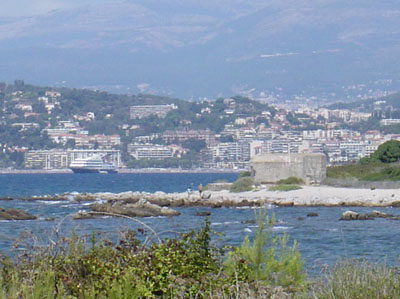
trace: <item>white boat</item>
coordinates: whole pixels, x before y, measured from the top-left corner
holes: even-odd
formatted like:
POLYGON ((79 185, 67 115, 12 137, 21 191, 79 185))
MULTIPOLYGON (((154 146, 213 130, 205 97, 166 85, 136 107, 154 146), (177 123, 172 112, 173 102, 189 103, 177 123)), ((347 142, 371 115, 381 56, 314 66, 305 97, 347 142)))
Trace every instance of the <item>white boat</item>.
POLYGON ((110 163, 106 162, 99 156, 93 156, 86 158, 73 160, 70 165, 70 169, 75 173, 117 173, 117 170, 115 166, 110 163))

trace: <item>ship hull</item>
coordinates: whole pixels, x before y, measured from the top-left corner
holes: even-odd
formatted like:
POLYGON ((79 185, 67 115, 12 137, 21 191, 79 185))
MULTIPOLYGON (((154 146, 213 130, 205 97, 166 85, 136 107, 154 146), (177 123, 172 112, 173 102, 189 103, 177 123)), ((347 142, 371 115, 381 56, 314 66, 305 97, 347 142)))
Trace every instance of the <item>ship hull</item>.
POLYGON ((75 168, 71 167, 70 169, 75 173, 117 173, 117 170, 113 169, 97 169, 79 168, 75 168))

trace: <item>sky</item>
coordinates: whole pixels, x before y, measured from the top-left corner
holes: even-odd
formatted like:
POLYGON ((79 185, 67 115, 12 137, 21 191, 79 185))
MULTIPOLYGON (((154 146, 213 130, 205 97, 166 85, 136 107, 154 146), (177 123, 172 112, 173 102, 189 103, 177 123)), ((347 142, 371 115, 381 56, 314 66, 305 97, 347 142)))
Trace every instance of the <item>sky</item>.
POLYGON ((60 9, 66 9, 89 4, 95 4, 109 2, 117 2, 118 0, 110 1, 112 0, 0 0, 0 8, 1 6, 0 15, 2 17, 7 17, 28 16, 44 14, 53 10, 60 9))

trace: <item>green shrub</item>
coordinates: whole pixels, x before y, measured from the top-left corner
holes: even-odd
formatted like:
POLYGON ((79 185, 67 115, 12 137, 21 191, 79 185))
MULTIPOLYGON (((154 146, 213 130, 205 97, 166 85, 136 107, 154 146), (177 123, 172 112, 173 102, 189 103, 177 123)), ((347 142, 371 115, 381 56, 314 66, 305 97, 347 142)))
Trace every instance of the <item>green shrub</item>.
POLYGON ((302 285, 304 278, 300 256, 294 245, 287 247, 287 236, 274 238, 270 236, 271 221, 260 210, 259 226, 256 237, 252 243, 247 237, 240 247, 225 255, 222 250, 210 245, 210 221, 207 219, 200 230, 182 234, 177 239, 166 239, 146 246, 137 239, 135 231, 128 231, 115 243, 105 240, 96 240, 94 234, 90 237, 79 237, 75 235, 44 247, 31 246, 30 250, 13 260, 5 258, 0 259, 0 298, 160 298, 220 298, 244 298, 262 296, 268 298, 277 294, 283 294, 288 290, 296 290, 302 285), (284 291, 277 286, 286 287, 284 291))
POLYGON ((302 187, 298 185, 286 185, 283 184, 279 185, 271 186, 269 189, 269 191, 282 191, 282 192, 286 191, 290 191, 302 189, 302 187))
POLYGON ((347 260, 338 263, 332 270, 328 272, 325 278, 314 285, 312 292, 314 298, 329 299, 366 298, 400 298, 400 278, 397 269, 392 268, 385 265, 372 264, 365 261, 355 260, 347 260))
POLYGON ((370 155, 370 157, 366 157, 361 159, 360 162, 362 164, 366 164, 375 162, 390 163, 391 163, 399 161, 400 157, 400 141, 394 140, 389 140, 391 141, 387 141, 379 146, 375 152, 370 155))
POLYGON ((239 177, 239 178, 246 177, 250 177, 251 176, 251 172, 249 171, 242 171, 244 172, 240 172, 239 177))
POLYGON ((281 185, 282 184, 290 185, 293 184, 304 184, 304 180, 300 178, 295 177, 291 176, 293 177, 289 177, 285 179, 280 179, 282 180, 277 181, 277 184, 281 185))
POLYGON ((169 298, 182 297, 193 297, 198 294, 208 291, 209 287, 216 285, 219 281, 211 278, 217 275, 220 265, 217 257, 221 255, 218 250, 210 245, 210 222, 207 220, 198 232, 193 231, 183 234, 177 239, 167 239, 160 243, 155 243, 146 248, 140 244, 134 232, 129 231, 117 244, 113 244, 106 240, 99 242, 92 241, 91 247, 85 244, 84 240, 74 235, 54 247, 50 246, 43 251, 31 252, 20 257, 15 265, 4 258, 0 269, 0 298, 64 298, 70 296, 74 298, 131 298, 164 296, 169 298))
POLYGON ((242 245, 229 252, 228 257, 225 263, 225 273, 233 280, 245 281, 250 283, 255 282, 266 285, 300 288, 303 286, 305 277, 303 269, 303 262, 296 248, 296 241, 290 248, 287 244, 288 240, 288 236, 272 237, 271 232, 274 222, 274 218, 268 218, 265 211, 260 210, 258 217, 258 226, 255 238, 251 241, 246 235, 242 245))
POLYGON ((254 181, 253 180, 251 177, 243 177, 238 179, 231 185, 230 190, 230 192, 238 192, 251 191, 253 188, 254 181))

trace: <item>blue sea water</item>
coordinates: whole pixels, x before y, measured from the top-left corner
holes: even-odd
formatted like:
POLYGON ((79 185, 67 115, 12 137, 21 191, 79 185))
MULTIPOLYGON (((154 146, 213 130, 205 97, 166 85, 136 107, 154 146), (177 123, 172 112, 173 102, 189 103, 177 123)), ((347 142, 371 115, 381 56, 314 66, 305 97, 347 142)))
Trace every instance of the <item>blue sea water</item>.
MULTIPOLYGON (((317 273, 324 265, 331 265, 341 258, 364 258, 373 261, 397 264, 399 255, 400 241, 400 222, 386 219, 380 219, 364 221, 339 221, 341 214, 349 208, 343 207, 267 207, 270 215, 275 214, 276 221, 272 231, 274 235, 288 234, 291 241, 296 240, 302 256, 310 273, 317 273), (317 212, 319 217, 307 217, 308 212, 317 212), (300 216, 304 220, 297 220, 300 216)), ((32 196, 68 192, 104 192, 147 191, 182 192, 190 188, 195 190, 200 183, 204 185, 219 179, 234 181, 238 174, 208 174, 204 173, 190 174, 165 174, 147 173, 145 174, 118 174, 114 175, 94 174, 39 174, 31 175, 14 174, 0 175, 0 197, 27 198, 32 196)), ((118 238, 119 233, 124 230, 142 227, 139 223, 128 219, 108 218, 85 220, 72 220, 71 215, 80 210, 89 210, 88 203, 31 201, 15 199, 0 201, 0 208, 19 208, 37 216, 38 220, 24 221, 0 221, 0 251, 10 255, 15 250, 19 251, 29 246, 28 239, 40 244, 58 240, 62 236, 68 236, 73 231, 78 234, 89 235, 94 232, 100 237, 118 238), (18 241, 17 246, 11 247, 18 241), (55 218, 47 222, 48 218, 55 218)), ((239 245, 247 234, 252 237, 256 229, 255 224, 244 224, 249 220, 254 220, 257 209, 247 208, 213 208, 186 207, 177 209, 183 214, 172 218, 160 217, 139 219, 156 231, 162 237, 172 237, 181 232, 199 228, 205 218, 194 216, 198 211, 210 211, 211 228, 216 232, 223 234, 212 237, 214 244, 220 246, 228 244, 239 245)), ((396 215, 400 213, 399 208, 381 208, 377 210, 396 215)), ((355 207, 350 209, 359 212, 368 212, 372 209, 355 207)))

